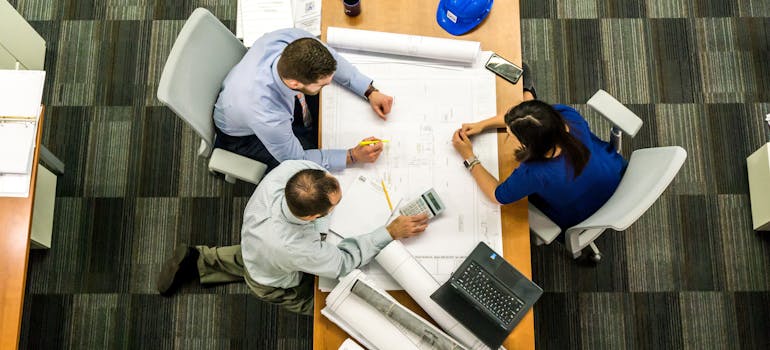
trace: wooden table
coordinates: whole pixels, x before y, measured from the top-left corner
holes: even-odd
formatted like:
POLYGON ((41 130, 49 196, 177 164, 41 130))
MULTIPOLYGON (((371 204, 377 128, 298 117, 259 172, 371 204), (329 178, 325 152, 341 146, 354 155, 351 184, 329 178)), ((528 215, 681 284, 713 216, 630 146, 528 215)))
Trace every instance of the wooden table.
MULTIPOLYGON (((362 1, 362 10, 359 16, 353 18, 343 15, 342 0, 324 0, 322 7, 322 33, 325 40, 326 29, 330 26, 449 38, 478 41, 482 43, 482 50, 493 51, 516 63, 521 65, 521 57, 519 0, 496 0, 488 17, 479 27, 467 34, 459 37, 453 37, 442 29, 436 22, 437 1, 392 0, 382 1, 362 1)), ((529 234, 527 204, 527 199, 502 207, 503 249, 506 260, 531 279, 530 238, 529 234)), ((336 350, 348 335, 319 313, 325 305, 325 299, 328 294, 316 290, 315 301, 313 338, 314 350, 336 350)), ((531 309, 503 344, 508 349, 534 349, 534 321, 531 309)), ((522 100, 522 83, 513 86, 497 76, 497 110, 500 115, 522 100)), ((499 172, 503 178, 507 177, 517 165, 513 160, 513 148, 505 145, 504 133, 499 134, 499 172)), ((425 317, 428 317, 404 291, 390 292, 403 304, 425 317)))
POLYGON ((14 349, 18 348, 22 317, 28 258, 30 246, 30 237, 34 196, 43 119, 43 110, 39 120, 32 169, 29 196, 25 198, 0 197, 0 296, 3 300, 0 304, 0 349, 14 349))

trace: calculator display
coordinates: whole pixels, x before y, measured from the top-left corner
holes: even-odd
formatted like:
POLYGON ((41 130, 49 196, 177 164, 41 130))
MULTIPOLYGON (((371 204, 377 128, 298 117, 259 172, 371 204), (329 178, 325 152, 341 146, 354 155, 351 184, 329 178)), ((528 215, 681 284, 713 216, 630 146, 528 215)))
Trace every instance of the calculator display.
POLYGON ((427 195, 428 198, 434 209, 435 207, 436 211, 440 211, 441 210, 441 206, 437 201, 434 196, 432 192, 428 192, 427 195))

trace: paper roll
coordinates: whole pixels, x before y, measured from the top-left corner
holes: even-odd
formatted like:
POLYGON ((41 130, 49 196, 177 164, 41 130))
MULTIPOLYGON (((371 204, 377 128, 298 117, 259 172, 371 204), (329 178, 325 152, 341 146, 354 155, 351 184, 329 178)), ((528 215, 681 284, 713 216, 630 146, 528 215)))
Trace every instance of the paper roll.
POLYGON ((380 53, 385 54, 414 57, 444 61, 454 62, 471 65, 480 51, 480 42, 401 34, 334 27, 328 27, 327 32, 327 43, 336 48, 380 53))
POLYGON ((390 243, 377 255, 375 259, 404 289, 442 329, 468 348, 473 349, 488 349, 488 347, 431 299, 430 295, 441 286, 432 276, 406 249, 400 241, 395 240, 390 243))

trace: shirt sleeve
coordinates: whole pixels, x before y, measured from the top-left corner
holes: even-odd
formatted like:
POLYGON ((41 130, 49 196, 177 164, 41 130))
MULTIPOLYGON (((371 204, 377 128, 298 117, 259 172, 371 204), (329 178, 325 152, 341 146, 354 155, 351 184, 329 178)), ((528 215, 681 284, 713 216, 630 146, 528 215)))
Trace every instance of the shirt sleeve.
POLYGON ((373 81, 372 79, 363 74, 348 61, 340 55, 332 48, 327 45, 327 48, 336 60, 337 64, 337 68, 333 78, 333 81, 345 87, 363 98, 368 87, 373 81))
POLYGON ((533 193, 537 192, 543 188, 543 183, 532 174, 531 169, 526 164, 522 164, 501 184, 495 189, 495 197, 500 204, 508 204, 519 200, 533 193))
POLYGON ((372 232, 359 236, 345 239, 335 246, 319 239, 314 246, 316 251, 301 253, 296 253, 296 269, 303 272, 314 274, 321 277, 336 278, 346 275, 351 271, 370 262, 392 239, 384 226, 372 232))
POLYGON ((250 126, 253 131, 273 157, 280 162, 291 159, 304 160, 308 160, 317 163, 329 171, 333 171, 345 169, 346 165, 346 150, 333 149, 329 150, 310 149, 305 150, 293 132, 292 125, 293 116, 287 116, 288 112, 279 108, 266 108, 264 111, 254 110, 255 114, 263 113, 270 114, 255 118, 250 118, 250 126))

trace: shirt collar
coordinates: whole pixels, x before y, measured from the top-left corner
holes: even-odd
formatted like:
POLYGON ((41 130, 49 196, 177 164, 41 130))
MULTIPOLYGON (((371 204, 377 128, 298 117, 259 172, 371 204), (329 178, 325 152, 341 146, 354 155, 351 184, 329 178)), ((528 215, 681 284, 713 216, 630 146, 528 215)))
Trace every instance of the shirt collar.
POLYGON ((272 67, 272 75, 275 83, 281 93, 287 97, 294 98, 299 92, 293 90, 288 87, 283 81, 278 73, 277 69, 278 61, 281 57, 279 54, 273 62, 272 67))
POLYGON ((281 200, 281 213, 288 222, 294 224, 303 225, 311 223, 310 221, 306 221, 299 218, 294 215, 289 208, 286 200, 285 195, 281 200))

